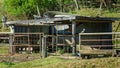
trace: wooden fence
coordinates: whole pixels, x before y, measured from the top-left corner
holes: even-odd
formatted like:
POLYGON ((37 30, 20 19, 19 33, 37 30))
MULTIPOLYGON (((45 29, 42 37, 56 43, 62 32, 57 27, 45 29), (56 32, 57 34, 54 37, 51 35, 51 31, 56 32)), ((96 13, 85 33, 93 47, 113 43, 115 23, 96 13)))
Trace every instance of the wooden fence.
POLYGON ((79 33, 79 51, 80 53, 84 53, 85 55, 85 53, 89 54, 93 54, 94 53, 95 54, 99 52, 99 54, 101 54, 105 53, 103 54, 116 53, 114 52, 115 50, 120 48, 120 32, 105 32, 103 33, 79 33))

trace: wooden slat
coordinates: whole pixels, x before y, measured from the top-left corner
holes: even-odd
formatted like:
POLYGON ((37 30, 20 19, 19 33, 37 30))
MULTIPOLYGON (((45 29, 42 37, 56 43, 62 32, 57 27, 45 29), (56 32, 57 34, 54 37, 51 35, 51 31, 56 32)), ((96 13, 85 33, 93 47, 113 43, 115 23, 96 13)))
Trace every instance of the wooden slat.
POLYGON ((19 44, 21 45, 12 45, 15 46, 42 46, 40 45, 25 45, 19 44))
POLYGON ((9 37, 0 37, 0 39, 9 39, 9 37))
POLYGON ((120 32, 105 32, 101 33, 79 33, 79 35, 109 35, 116 34, 114 35, 120 34, 120 32))
POLYGON ((72 35, 56 35, 59 37, 63 37, 66 36, 64 37, 70 36, 74 36, 72 35))
POLYGON ((111 47, 115 45, 82 45, 84 46, 95 47, 111 47))
POLYGON ((25 32, 27 33, 13 33, 16 34, 20 34, 18 35, 27 34, 45 34, 43 33, 29 33, 25 32))
POLYGON ((7 35, 12 34, 14 33, 11 32, 0 32, 0 34, 9 34, 7 35))
POLYGON ((29 35, 14 35, 14 37, 20 37, 27 36, 29 35))
POLYGON ((115 38, 116 40, 120 40, 120 38, 115 38))
POLYGON ((115 50, 80 50, 80 53, 83 54, 111 54, 111 56, 114 52, 115 54, 115 50))
POLYGON ((67 44, 55 44, 58 46, 65 46, 67 44))
POLYGON ((87 39, 83 40, 80 41, 88 41, 90 42, 91 41, 113 41, 115 39, 87 39))

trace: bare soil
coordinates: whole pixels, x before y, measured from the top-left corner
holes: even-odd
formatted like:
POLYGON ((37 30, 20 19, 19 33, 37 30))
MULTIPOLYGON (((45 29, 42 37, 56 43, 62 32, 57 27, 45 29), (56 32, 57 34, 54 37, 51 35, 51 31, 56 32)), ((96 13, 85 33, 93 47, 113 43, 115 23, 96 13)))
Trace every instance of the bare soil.
POLYGON ((6 56, 8 55, 4 56, 0 56, 0 62, 13 62, 17 63, 22 62, 29 61, 37 59, 40 59, 41 57, 41 55, 39 54, 16 54, 12 56, 6 56))

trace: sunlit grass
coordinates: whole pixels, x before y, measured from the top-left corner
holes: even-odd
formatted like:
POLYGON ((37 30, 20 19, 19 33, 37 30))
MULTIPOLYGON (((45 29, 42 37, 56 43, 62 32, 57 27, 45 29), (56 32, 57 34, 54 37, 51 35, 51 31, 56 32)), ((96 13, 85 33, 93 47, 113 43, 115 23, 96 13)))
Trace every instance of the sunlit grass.
MULTIPOLYGON (((57 57, 47 57, 49 58, 35 60, 31 61, 23 62, 19 63, 15 63, 9 67, 10 68, 114 68, 112 67, 117 68, 119 68, 120 66, 120 58, 115 57, 107 58, 103 58, 89 59, 82 59, 84 60, 80 59, 74 59, 68 60, 70 59, 64 59, 57 57)), ((3 68, 8 68, 7 64, 3 63, 0 63, 0 67, 3 68)))
POLYGON ((82 16, 88 16, 97 17, 95 16, 99 17, 97 16, 102 17, 120 17, 120 12, 113 11, 109 10, 106 10, 104 9, 100 11, 100 9, 98 8, 83 8, 79 10, 72 11, 69 13, 78 14, 82 16))
POLYGON ((0 55, 7 55, 8 53, 9 47, 7 46, 0 46, 0 55))

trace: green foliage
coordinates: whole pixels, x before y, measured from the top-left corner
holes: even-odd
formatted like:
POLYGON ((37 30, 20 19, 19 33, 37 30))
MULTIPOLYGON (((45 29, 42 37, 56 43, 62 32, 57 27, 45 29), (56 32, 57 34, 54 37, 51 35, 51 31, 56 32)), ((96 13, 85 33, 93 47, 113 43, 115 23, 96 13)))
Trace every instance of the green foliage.
POLYGON ((3 62, 0 62, 0 68, 10 68, 13 64, 14 66, 14 63, 5 61, 1 61, 3 62))
MULTIPOLYGON (((79 0, 78 3, 80 7, 80 10, 77 10, 76 12, 75 8, 76 8, 74 0, 69 0, 71 1, 67 0, 2 0, 1 2, 5 1, 4 2, 4 4, 1 8, 0 6, 0 12, 1 14, 7 14, 8 18, 9 17, 8 19, 14 20, 14 17, 16 21, 16 18, 23 19, 34 17, 31 15, 36 14, 37 14, 37 7, 38 5, 41 15, 45 12, 50 11, 59 11, 70 12, 74 14, 78 14, 86 16, 98 16, 102 14, 102 16, 114 16, 118 15, 113 13, 115 12, 118 12, 118 14, 120 10, 119 10, 120 8, 119 7, 115 8, 117 7, 111 7, 110 9, 106 9, 104 6, 101 8, 106 10, 104 13, 102 9, 100 12, 99 8, 100 5, 95 2, 97 1, 90 1, 91 4, 90 5, 86 4, 89 2, 87 0, 83 1, 85 0, 79 0), (4 8, 7 10, 1 10, 2 9, 4 8), (93 9, 91 10, 89 12, 89 9, 93 9), (97 5, 98 7, 94 7, 97 5), (107 11, 109 12, 106 12, 107 11), (1 12, 2 11, 2 13, 1 12)), ((119 0, 117 3, 118 6, 120 4, 119 0)))
POLYGON ((0 68, 6 68, 9 67, 5 64, 1 62, 0 63, 0 68))
POLYGON ((64 54, 65 53, 65 49, 58 49, 57 53, 60 54, 64 54))
POLYGON ((36 6, 35 5, 35 1, 33 0, 5 0, 6 11, 10 14, 17 15, 24 15, 24 14, 28 16, 30 16, 30 15, 35 13, 36 9, 35 11, 36 6))
POLYGON ((100 11, 99 8, 84 8, 84 9, 72 11, 69 13, 76 14, 83 16, 88 16, 97 17, 95 16, 104 17, 120 17, 120 13, 116 12, 112 12, 108 10, 103 9, 103 10, 100 11))
POLYGON ((0 22, 0 32, 10 32, 10 31, 9 27, 3 28, 2 26, 2 22, 0 22))
POLYGON ((4 2, 5 4, 7 13, 12 15, 19 16, 24 16, 24 15, 30 18, 30 16, 31 18, 33 14, 37 14, 37 6, 38 6, 41 13, 43 13, 43 12, 52 10, 55 11, 53 10, 58 10, 59 6, 58 2, 55 0, 5 0, 4 2))

